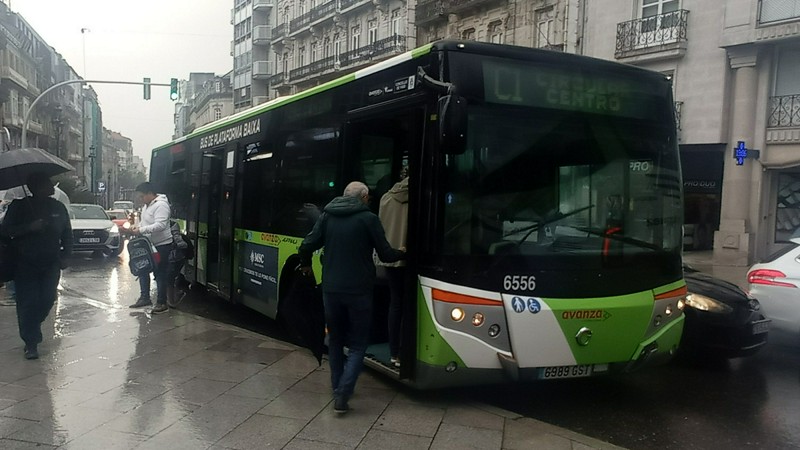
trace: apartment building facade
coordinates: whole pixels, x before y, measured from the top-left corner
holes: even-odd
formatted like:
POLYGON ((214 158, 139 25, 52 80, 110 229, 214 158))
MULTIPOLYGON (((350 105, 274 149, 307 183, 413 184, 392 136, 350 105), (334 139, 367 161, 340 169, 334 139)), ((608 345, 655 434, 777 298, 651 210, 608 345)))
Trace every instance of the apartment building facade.
POLYGON ((226 116, 233 114, 236 95, 232 88, 231 81, 233 71, 221 76, 211 73, 204 73, 194 72, 189 74, 189 80, 180 80, 179 98, 175 106, 175 130, 173 134, 173 140, 190 133, 197 128, 226 116))
POLYGON ((235 113, 264 102, 269 99, 268 81, 272 73, 272 66, 270 56, 270 44, 275 20, 274 7, 277 0, 234 0, 234 6, 231 11, 231 26, 233 24, 234 38, 231 42, 231 55, 233 59, 233 72, 231 78, 231 83, 233 87, 233 101, 235 113))
POLYGON ((794 233, 800 233, 800 204, 793 195, 800 196, 800 153, 800 46, 800 0, 726 0, 719 2, 696 0, 618 0, 613 2, 584 2, 586 22, 580 36, 582 53, 658 71, 673 79, 686 198, 687 249, 713 249, 715 261, 721 264, 748 265, 780 248, 794 233), (735 148, 758 150, 739 154, 748 157, 736 159, 735 148))

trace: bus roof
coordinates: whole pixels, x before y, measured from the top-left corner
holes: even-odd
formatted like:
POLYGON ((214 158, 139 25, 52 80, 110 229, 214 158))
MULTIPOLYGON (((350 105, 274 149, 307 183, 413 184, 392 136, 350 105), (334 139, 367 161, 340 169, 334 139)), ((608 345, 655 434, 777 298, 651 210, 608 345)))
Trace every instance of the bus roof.
POLYGON ((646 72, 652 75, 663 76, 659 73, 633 66, 625 65, 611 61, 579 55, 526 47, 485 43, 473 41, 441 40, 417 48, 364 68, 295 94, 279 97, 202 126, 186 135, 153 149, 152 153, 192 138, 258 115, 262 113, 356 80, 430 53, 433 49, 442 50, 476 51, 482 53, 512 58, 519 58, 536 53, 544 59, 555 59, 580 61, 584 63, 590 62, 597 66, 612 66, 633 72, 646 72))

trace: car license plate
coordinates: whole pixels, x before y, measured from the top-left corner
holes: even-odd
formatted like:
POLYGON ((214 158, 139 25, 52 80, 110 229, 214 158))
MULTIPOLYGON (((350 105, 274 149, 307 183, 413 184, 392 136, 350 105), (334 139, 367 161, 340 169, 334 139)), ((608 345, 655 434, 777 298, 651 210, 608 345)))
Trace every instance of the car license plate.
POLYGON ((592 375, 593 367, 592 365, 575 365, 573 366, 560 366, 540 368, 539 371, 539 379, 555 379, 570 378, 587 377, 592 375))
POLYGON ((766 333, 769 331, 769 327, 770 319, 765 319, 763 320, 755 321, 751 323, 752 327, 751 330, 751 334, 754 335, 766 333))
POLYGON ((100 238, 79 238, 78 242, 81 243, 98 243, 100 242, 100 238))

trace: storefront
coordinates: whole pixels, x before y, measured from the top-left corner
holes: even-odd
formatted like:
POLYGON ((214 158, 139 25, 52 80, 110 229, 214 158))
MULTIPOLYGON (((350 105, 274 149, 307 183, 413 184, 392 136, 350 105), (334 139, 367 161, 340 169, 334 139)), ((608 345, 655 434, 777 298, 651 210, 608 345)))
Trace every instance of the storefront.
POLYGON ((721 201, 723 170, 723 158, 726 144, 695 144, 695 145, 680 145, 685 200, 684 221, 684 250, 690 251, 697 250, 712 250, 714 231, 719 228, 721 201))

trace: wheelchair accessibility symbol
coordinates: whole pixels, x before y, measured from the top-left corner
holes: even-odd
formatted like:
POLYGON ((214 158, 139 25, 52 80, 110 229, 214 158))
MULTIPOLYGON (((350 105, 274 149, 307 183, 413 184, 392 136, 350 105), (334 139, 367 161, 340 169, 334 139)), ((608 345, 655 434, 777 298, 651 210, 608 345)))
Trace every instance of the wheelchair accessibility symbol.
POLYGON ((527 308, 531 313, 535 314, 541 311, 541 305, 536 299, 532 298, 528 298, 527 301, 527 308))

